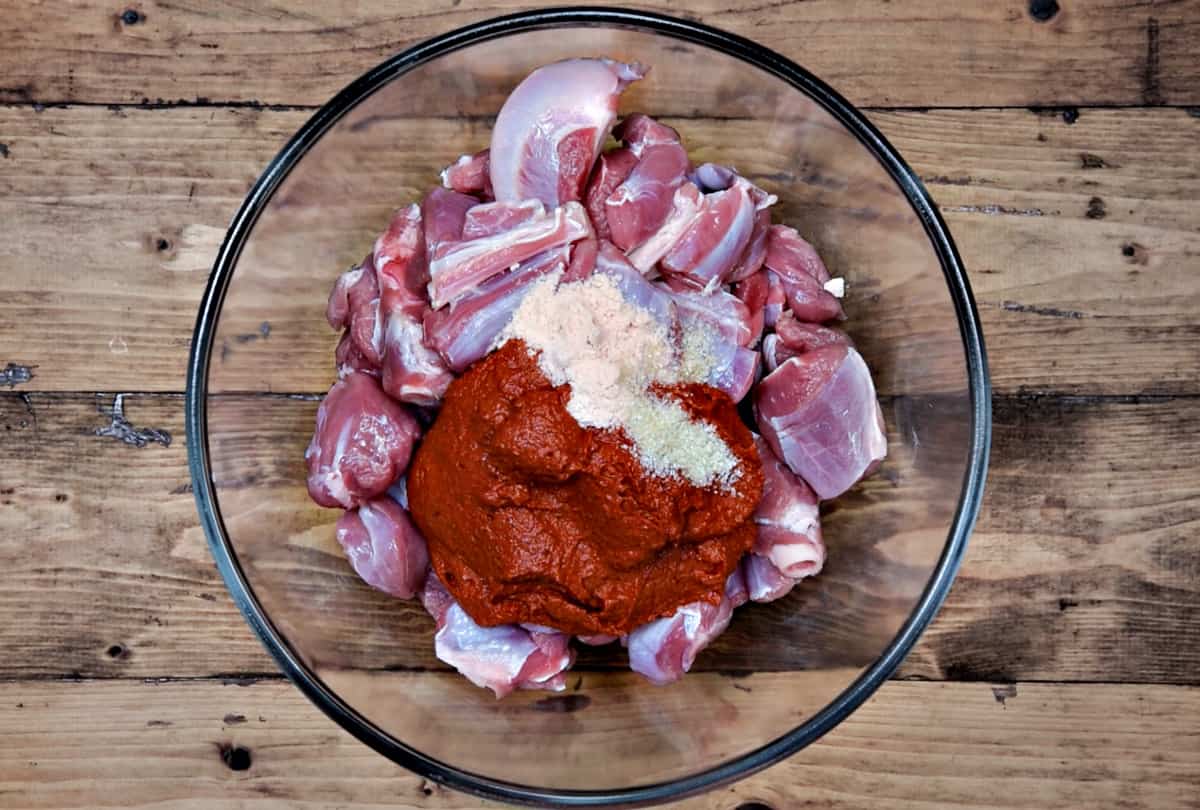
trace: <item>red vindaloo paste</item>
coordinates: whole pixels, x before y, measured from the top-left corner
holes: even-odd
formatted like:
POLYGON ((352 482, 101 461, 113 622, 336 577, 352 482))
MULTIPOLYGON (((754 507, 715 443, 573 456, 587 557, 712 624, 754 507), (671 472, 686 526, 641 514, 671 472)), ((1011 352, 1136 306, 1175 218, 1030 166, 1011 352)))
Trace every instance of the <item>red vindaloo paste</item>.
POLYGON ((726 579, 756 538, 751 517, 762 495, 763 475, 753 439, 728 395, 704 384, 685 384, 655 390, 678 401, 694 420, 708 421, 738 459, 740 475, 729 488, 695 486, 683 478, 648 476, 622 432, 581 427, 566 410, 570 386, 552 386, 520 340, 511 340, 451 384, 438 417, 418 449, 407 479, 412 517, 427 540, 434 571, 466 611, 481 626, 528 622, 575 634, 624 634, 691 601, 719 602, 726 579))

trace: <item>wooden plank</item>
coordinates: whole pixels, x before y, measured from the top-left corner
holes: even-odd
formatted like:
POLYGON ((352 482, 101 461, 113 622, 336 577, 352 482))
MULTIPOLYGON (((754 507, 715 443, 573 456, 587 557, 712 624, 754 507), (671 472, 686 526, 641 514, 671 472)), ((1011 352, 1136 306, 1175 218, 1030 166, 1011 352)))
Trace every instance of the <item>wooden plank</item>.
MULTIPOLYGON (((1192 808, 1200 783, 1200 740, 1193 720, 1200 711, 1200 689, 1136 685, 890 683, 825 738, 777 766, 727 788, 669 806, 683 810, 892 807, 919 809, 1013 806, 1056 809, 1061 807, 1192 808)), ((298 808, 314 810, 382 803, 405 810, 481 810, 500 806, 467 797, 403 771, 341 731, 284 681, 239 686, 210 681, 160 684, 119 681, 103 683, 13 683, 0 685, 0 789, 5 806, 44 810, 75 807, 148 809, 252 805, 267 810, 298 808)), ((621 721, 579 700, 571 714, 540 712, 543 721, 602 738, 602 727, 621 721)), ((727 689, 733 708, 740 698, 791 700, 786 675, 757 675, 738 684, 754 690, 752 695, 727 689)), ((631 746, 654 730, 653 723, 621 728, 631 746)), ((490 726, 480 721, 456 741, 478 743, 490 726)), ((564 751, 549 747, 540 761, 560 762, 564 751)), ((587 771, 595 778, 597 759, 589 758, 587 771)))
MULTIPOLYGON (((829 0, 742 5, 716 0, 700 0, 685 9, 664 0, 643 0, 638 7, 692 17, 756 40, 800 62, 857 103, 875 106, 1198 103, 1200 70, 1192 56, 1200 40, 1196 1, 1153 0, 1132 10, 1124 3, 1102 0, 1082 6, 1044 4, 1041 21, 1025 4, 997 4, 980 0, 950 5, 931 0, 894 4, 829 0)), ((333 2, 300 9, 287 3, 190 5, 154 0, 125 8, 96 2, 76 3, 69 14, 47 14, 35 4, 13 10, 0 24, 0 40, 7 44, 0 61, 0 101, 135 103, 144 99, 246 101, 280 104, 321 104, 363 71, 410 45, 469 22, 525 8, 527 3, 505 0, 483 6, 451 0, 423 0, 406 4, 333 2)), ((566 44, 560 32, 515 47, 542 60, 594 51, 596 34, 566 44)), ((686 54, 641 48, 629 48, 631 56, 660 64, 687 59, 686 54)), ((615 42, 603 52, 625 51, 615 42)))
MULTIPOLYGON (((1015 110, 878 113, 875 120, 920 173, 940 203, 970 271, 985 330, 997 392, 1054 391, 1082 394, 1200 393, 1200 293, 1193 281, 1200 268, 1200 201, 1197 197, 1199 119, 1177 110, 1087 110, 1071 125, 1060 117, 1015 110)), ((261 167, 308 113, 237 109, 108 110, 0 108, 0 216, 10 227, 0 250, 0 366, 11 363, 34 374, 21 390, 180 390, 196 305, 228 219, 261 167)), ((228 388, 315 391, 329 384, 332 337, 319 316, 326 287, 341 265, 363 252, 391 208, 434 181, 436 167, 459 151, 486 143, 486 123, 427 120, 371 121, 359 128, 373 165, 341 165, 342 182, 316 186, 323 193, 353 192, 358 209, 343 224, 328 207, 314 224, 320 268, 287 277, 288 297, 269 274, 261 305, 247 307, 222 335, 215 367, 228 388), (370 173, 387 171, 404 182, 370 184, 370 173)), ((886 353, 896 346, 912 349, 905 362, 916 362, 931 352, 958 352, 953 339, 917 341, 911 331, 927 321, 944 328, 947 316, 921 319, 923 290, 895 278, 873 279, 869 262, 855 263, 853 251, 911 242, 857 239, 835 215, 837 205, 852 206, 862 184, 831 183, 801 164, 780 175, 790 135, 777 133, 764 145, 747 122, 677 121, 699 157, 726 157, 781 193, 790 214, 804 222, 833 263, 852 276, 852 328, 881 372, 881 390, 896 392, 895 375, 906 370, 886 353), (827 232, 818 228, 823 214, 834 223, 827 232)), ((300 177, 290 188, 298 201, 313 191, 313 180, 300 177)))
MULTIPOLYGON (((1194 538, 1200 517, 1200 399, 1145 400, 998 398, 990 485, 981 519, 948 604, 899 671, 903 678, 1084 680, 1195 683, 1200 670, 1200 579, 1194 538)), ((209 558, 187 482, 179 396, 127 396, 122 403, 127 425, 113 429, 110 395, 0 394, 4 463, 0 468, 0 564, 6 583, 0 598, 0 677, 149 677, 273 671, 275 667, 236 613, 209 558), (171 446, 163 446, 151 428, 170 432, 171 446), (118 439, 147 440, 141 449, 118 439)), ((261 595, 288 631, 301 637, 314 665, 403 668, 441 667, 429 650, 430 622, 419 609, 374 592, 357 582, 331 539, 334 513, 313 508, 302 491, 302 455, 316 402, 243 396, 213 405, 224 429, 214 436, 223 511, 261 595)), ((953 467, 956 453, 927 437, 917 461, 895 437, 889 466, 825 515, 831 562, 824 575, 778 604, 753 607, 699 660, 698 669, 751 671, 867 665, 905 611, 919 567, 904 567, 937 533, 937 515, 956 488, 923 474, 953 467)), ((933 410, 923 423, 889 403, 888 420, 900 431, 948 420, 952 412, 933 410)), ((623 667, 616 648, 585 654, 581 666, 623 667)))

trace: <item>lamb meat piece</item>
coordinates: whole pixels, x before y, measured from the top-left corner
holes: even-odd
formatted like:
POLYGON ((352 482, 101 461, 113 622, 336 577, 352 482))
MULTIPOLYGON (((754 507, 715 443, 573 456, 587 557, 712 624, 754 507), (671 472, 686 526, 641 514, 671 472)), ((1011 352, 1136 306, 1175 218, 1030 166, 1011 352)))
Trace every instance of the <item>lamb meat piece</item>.
POLYGON ((348 330, 344 331, 335 349, 335 365, 339 378, 353 372, 362 372, 378 378, 381 372, 377 364, 372 364, 355 346, 348 330))
POLYGON ((382 374, 382 386, 386 392, 400 401, 423 407, 436 407, 455 377, 440 354, 427 343, 422 316, 417 316, 395 311, 388 319, 384 337, 384 356, 382 374))
POLYGON ((631 668, 657 685, 668 684, 678 679, 691 668, 697 654, 726 629, 729 623, 737 600, 744 599, 746 588, 740 571, 735 568, 726 583, 726 594, 717 606, 703 601, 686 604, 678 608, 673 615, 650 622, 632 631, 627 640, 631 668))
POLYGON ((868 367, 858 351, 846 345, 832 345, 789 358, 763 379, 757 387, 755 397, 756 420, 760 431, 777 457, 799 476, 824 500, 837 497, 878 466, 886 455, 887 445, 882 414, 868 367))
POLYGON ((739 177, 729 189, 704 195, 701 213, 662 258, 661 265, 664 274, 681 278, 698 288, 707 291, 713 290, 729 276, 748 245, 754 226, 756 208, 749 192, 749 184, 739 177))
POLYGON ((389 495, 385 495, 362 502, 357 509, 346 511, 337 523, 336 536, 356 573, 370 586, 403 599, 414 598, 424 582, 429 568, 429 558, 425 540, 413 523, 405 508, 389 495))
POLYGON ((463 194, 477 195, 487 200, 494 199, 490 173, 490 150, 485 149, 471 155, 461 155, 456 162, 441 171, 441 180, 444 187, 463 194))
POLYGON ((405 471, 420 430, 418 423, 401 405, 387 396, 376 379, 365 373, 351 372, 334 384, 318 408, 316 429, 305 454, 308 472, 307 485, 311 498, 321 506, 352 508, 382 493, 405 471))
POLYGON ((736 296, 722 289, 706 294, 672 282, 673 298, 678 309, 680 318, 685 328, 695 319, 711 325, 723 339, 738 346, 747 347, 753 343, 754 332, 750 308, 736 296))
POLYGON ((630 263, 625 255, 611 242, 601 240, 596 261, 595 272, 607 275, 614 279, 619 290, 628 302, 652 314, 658 322, 664 326, 669 334, 674 334, 679 321, 674 296, 668 289, 649 281, 630 263))
POLYGON ((532 284, 545 275, 565 268, 565 258, 561 249, 552 249, 524 262, 515 270, 488 280, 473 293, 458 300, 453 307, 428 312, 424 319, 424 332, 429 344, 436 349, 453 372, 460 373, 491 350, 495 339, 506 326, 532 284))
MULTIPOLYGON (((798 319, 813 323, 823 323, 834 320, 844 320, 845 316, 840 300, 829 290, 834 289, 830 275, 815 249, 793 229, 782 225, 771 225, 767 240, 767 248, 763 264, 777 275, 786 295, 787 305, 798 319)), ((845 289, 843 284, 836 289, 845 289)))
POLYGON ((627 254, 630 262, 642 273, 649 275, 659 262, 690 228, 700 215, 703 207, 703 196, 695 185, 686 181, 676 190, 672 200, 672 209, 663 225, 650 237, 627 254))
POLYGON ((777 600, 788 594, 799 581, 785 575, 767 558, 752 553, 744 556, 739 566, 747 586, 749 600, 760 603, 765 603, 777 600))
POLYGON ((797 320, 790 311, 785 311, 776 324, 776 332, 767 336, 763 342, 763 354, 765 365, 769 373, 790 358, 811 351, 828 346, 839 345, 853 346, 849 336, 839 330, 797 320))
POLYGON ((651 147, 662 145, 677 144, 681 142, 680 134, 672 128, 643 113, 634 113, 625 117, 613 130, 613 137, 624 144, 639 158, 651 147))
POLYGON ((763 312, 764 316, 764 328, 768 329, 773 328, 787 305, 787 294, 784 286, 778 275, 764 268, 762 272, 766 275, 768 283, 768 293, 763 312))
POLYGON ((534 198, 552 208, 581 198, 585 185, 616 116, 619 95, 628 84, 645 76, 646 69, 637 64, 626 64, 607 59, 570 59, 542 66, 527 76, 511 93, 498 114, 492 134, 490 154, 490 176, 496 199, 509 203, 534 198))
POLYGON ((732 283, 742 281, 758 273, 763 266, 766 257, 767 239, 771 225, 771 216, 768 207, 755 211, 753 228, 747 245, 732 271, 726 280, 732 283))
POLYGON ((432 308, 436 310, 478 289, 482 283, 524 261, 551 248, 564 247, 591 234, 592 227, 583 208, 578 202, 568 202, 543 216, 529 221, 508 231, 481 238, 443 245, 436 251, 430 265, 431 279, 429 289, 432 308))
POLYGON ((793 279, 802 274, 808 275, 821 284, 830 281, 831 276, 819 255, 813 246, 799 235, 796 229, 783 225, 771 225, 767 239, 765 264, 786 279, 793 279))
POLYGON ((346 329, 355 349, 370 367, 378 368, 382 361, 382 322, 379 316, 380 300, 380 288, 372 256, 367 256, 362 264, 344 272, 335 283, 327 303, 326 318, 333 329, 346 329))
POLYGON ((386 231, 376 242, 374 257, 380 292, 379 317, 385 325, 382 340, 382 387, 388 394, 404 402, 422 406, 433 406, 439 403, 453 377, 440 356, 425 343, 422 321, 430 306, 424 292, 428 281, 424 234, 429 233, 436 239, 449 230, 461 229, 461 224, 453 223, 462 207, 454 192, 437 189, 426 197, 424 208, 414 204, 398 211, 386 231), (432 219, 433 225, 423 216, 426 211, 432 219))
POLYGON ((566 685, 562 675, 574 662, 574 653, 569 647, 569 635, 555 632, 530 631, 517 625, 478 626, 445 588, 431 571, 421 592, 421 599, 426 609, 436 621, 435 652, 439 659, 452 666, 476 685, 492 690, 499 699, 518 689, 535 689, 562 691, 566 685))
POLYGON ((765 310, 769 293, 769 284, 766 273, 758 272, 737 283, 733 289, 735 296, 745 304, 750 314, 749 323, 751 334, 749 346, 755 346, 761 338, 765 325, 765 310))
POLYGON ((642 149, 633 170, 610 194, 604 204, 604 217, 612 241, 623 250, 628 251, 639 245, 660 229, 672 211, 675 192, 685 180, 689 162, 683 146, 677 141, 649 144, 642 149))
POLYGON ((570 258, 562 278, 562 283, 568 283, 585 279, 591 275, 595 269, 598 256, 599 244, 597 238, 593 235, 573 243, 570 249, 570 258))
POLYGON ((614 635, 596 634, 594 635, 580 635, 575 637, 579 642, 588 646, 604 646, 617 641, 619 637, 614 635))
POLYGON ((600 155, 586 189, 584 197, 584 204, 598 237, 604 239, 612 239, 606 216, 606 201, 616 188, 624 182, 638 162, 637 156, 627 147, 621 147, 600 155))
POLYGON ((538 200, 532 199, 518 202, 494 202, 478 204, 466 211, 461 231, 461 240, 471 240, 503 233, 535 220, 544 218, 546 214, 545 206, 538 200))
POLYGON ((822 536, 817 498, 810 487, 793 473, 775 454, 768 443, 760 436, 755 436, 755 442, 764 474, 763 496, 753 516, 758 532, 752 552, 767 559, 784 575, 794 579, 816 575, 825 561, 825 549, 822 536))
POLYGON ((432 255, 440 245, 447 243, 461 241, 468 211, 481 204, 475 197, 443 188, 432 188, 422 201, 421 207, 426 255, 432 255))

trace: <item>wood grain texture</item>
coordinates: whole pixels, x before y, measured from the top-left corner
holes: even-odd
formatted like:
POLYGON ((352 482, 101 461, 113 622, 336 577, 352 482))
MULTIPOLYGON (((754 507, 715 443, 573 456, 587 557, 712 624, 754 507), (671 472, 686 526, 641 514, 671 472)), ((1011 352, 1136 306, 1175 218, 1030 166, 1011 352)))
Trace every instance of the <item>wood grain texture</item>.
MULTIPOLYGON (((1200 271, 1200 155, 1193 147, 1200 132, 1200 119, 1179 110, 1085 110, 1069 125, 1061 116, 1014 110, 876 113, 874 119, 919 172, 940 204, 969 268, 989 347, 993 384, 1000 393, 1053 391, 1077 394, 1195 394, 1200 376, 1200 291, 1194 281, 1200 271)), ((181 390, 195 309, 226 224, 258 172, 308 113, 237 109, 112 110, 87 107, 42 110, 0 106, 0 214, 10 235, 0 247, 0 367, 10 362, 33 373, 20 390, 181 390)), ((278 323, 274 341, 263 338, 258 318, 218 350, 260 353, 277 362, 279 390, 312 391, 326 384, 329 335, 317 317, 293 325, 278 323)), ((728 131, 731 138, 752 124, 691 120, 678 125, 697 139, 728 131)), ((438 162, 428 154, 431 140, 417 144, 392 144, 389 159, 429 162, 431 178, 438 162)), ((467 142, 486 142, 486 128, 452 131, 467 142)), ((764 178, 764 183, 819 183, 819 178, 764 178)), ((452 138, 446 124, 430 121, 430 134, 452 138)), ((753 169, 756 145, 749 143, 742 162, 753 169)), ((378 201, 383 211, 405 194, 378 201)), ((242 383, 261 388, 260 376, 242 383)))
MULTIPOLYGON (((823 740, 779 765, 725 789, 670 806, 683 810, 899 807, 916 809, 997 807, 1192 808, 1200 785, 1200 740, 1193 720, 1200 711, 1200 692, 1196 688, 1133 685, 983 684, 928 684, 892 682, 823 740)), ((241 686, 214 682, 157 684, 118 682, 0 684, 0 801, 12 808, 118 807, 139 810, 163 808, 252 807, 266 810, 386 807, 402 810, 481 810, 500 806, 463 796, 397 768, 337 728, 286 682, 273 681, 241 686)), ((783 689, 782 676, 760 675, 746 681, 755 690, 783 689)))
MULTIPOLYGON (((937 679, 1139 681, 1196 684, 1200 666, 1200 562, 1194 541, 1200 522, 1200 399, 1107 400, 999 398, 988 496, 961 572, 944 609, 899 671, 900 677, 937 679), (1168 461, 1146 448, 1170 449, 1168 461)), ((180 396, 125 396, 126 437, 153 428, 170 432, 170 446, 151 439, 143 448, 95 432, 112 425, 112 396, 0 393, 0 435, 6 454, 0 473, 0 612, 21 619, 0 623, 0 678, 83 676, 135 678, 274 671, 274 666, 231 604, 210 559, 198 521, 186 471, 180 396)), ((282 542, 310 549, 312 597, 353 599, 353 611, 331 612, 328 627, 365 666, 441 667, 429 650, 430 623, 420 610, 361 588, 338 558, 331 534, 293 480, 301 459, 280 456, 278 448, 304 441, 315 402, 251 397, 240 404, 250 428, 227 435, 223 452, 241 460, 241 474, 217 478, 229 505, 263 504, 242 526, 276 525, 282 542), (252 422, 251 413, 269 413, 264 422, 252 422)), ((737 623, 697 665, 717 669, 788 669, 801 662, 788 646, 763 644, 746 651, 752 623, 760 634, 787 620, 800 601, 753 608, 755 620, 737 623)), ((888 480, 879 476, 834 519, 873 519, 880 515, 872 491, 885 496, 888 480)), ((906 527, 889 517, 898 541, 903 545, 906 527)), ((614 666, 592 655, 584 665, 614 666)))
MULTIPOLYGON (((1200 70, 1192 56, 1200 40, 1196 0, 1154 0, 1131 7, 1116 0, 1055 4, 1056 13, 1044 22, 1033 17, 1026 3, 993 3, 986 0, 950 4, 929 0, 890 4, 864 0, 738 4, 722 0, 701 0, 685 8, 662 0, 643 0, 637 7, 688 16, 748 37, 799 61, 857 103, 878 106, 958 106, 1064 104, 1200 104, 1200 70)), ((525 2, 502 0, 481 7, 450 0, 423 0, 404 4, 335 2, 298 7, 282 1, 261 4, 141 2, 124 6, 89 1, 57 14, 33 3, 14 7, 0 22, 0 40, 7 44, 0 58, 0 101, 134 103, 144 100, 202 100, 319 105, 363 71, 408 46, 466 23, 531 7, 525 2)))

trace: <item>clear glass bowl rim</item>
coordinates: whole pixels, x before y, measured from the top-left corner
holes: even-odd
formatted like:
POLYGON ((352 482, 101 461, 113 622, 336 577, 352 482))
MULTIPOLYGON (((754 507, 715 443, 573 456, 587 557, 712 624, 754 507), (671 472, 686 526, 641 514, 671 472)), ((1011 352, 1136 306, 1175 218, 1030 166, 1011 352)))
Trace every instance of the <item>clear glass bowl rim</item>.
POLYGON ((402 766, 437 783, 487 799, 534 806, 586 807, 643 806, 690 796, 749 775, 795 753, 824 735, 867 699, 889 677, 940 608, 956 575, 981 503, 991 440, 991 395, 983 336, 965 270, 945 223, 919 179, 885 138, 857 109, 826 84, 790 60, 750 40, 695 22, 649 12, 615 8, 566 7, 536 10, 492 18, 432 38, 390 58, 352 82, 315 113, 267 166, 235 215, 216 258, 198 313, 188 365, 185 407, 189 467, 199 514, 215 563, 241 613, 291 681, 326 714, 361 741, 402 766), (916 212, 939 259, 953 301, 966 356, 971 412, 970 444, 961 493, 944 548, 915 609, 877 660, 826 707, 795 729, 753 751, 715 767, 679 779, 622 789, 577 791, 538 788, 484 777, 429 757, 380 729, 344 702, 307 667, 270 620, 242 571, 220 513, 210 473, 207 427, 207 376, 219 314, 243 246, 277 187, 313 145, 349 110, 387 83, 427 61, 474 44, 525 31, 570 26, 599 26, 632 28, 689 42, 735 57, 777 77, 813 99, 845 127, 879 160, 916 212))

